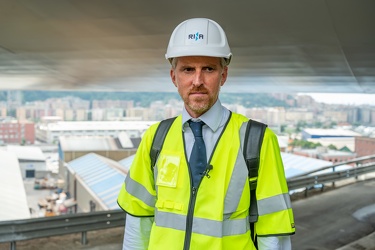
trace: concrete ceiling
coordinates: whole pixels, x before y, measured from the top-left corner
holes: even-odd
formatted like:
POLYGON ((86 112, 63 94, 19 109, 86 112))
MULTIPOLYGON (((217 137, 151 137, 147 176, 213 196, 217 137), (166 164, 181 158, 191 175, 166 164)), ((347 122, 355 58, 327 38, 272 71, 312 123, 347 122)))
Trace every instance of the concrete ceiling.
POLYGON ((176 25, 186 19, 194 17, 207 17, 219 22, 226 31, 234 55, 229 71, 229 78, 222 90, 228 92, 285 92, 290 93, 305 92, 339 93, 375 93, 375 0, 241 0, 237 1, 219 0, 214 1, 204 0, 176 1, 162 0, 154 1, 124 0, 0 0, 0 89, 47 90, 163 91, 176 91, 169 78, 169 66, 164 56, 169 36, 176 25))

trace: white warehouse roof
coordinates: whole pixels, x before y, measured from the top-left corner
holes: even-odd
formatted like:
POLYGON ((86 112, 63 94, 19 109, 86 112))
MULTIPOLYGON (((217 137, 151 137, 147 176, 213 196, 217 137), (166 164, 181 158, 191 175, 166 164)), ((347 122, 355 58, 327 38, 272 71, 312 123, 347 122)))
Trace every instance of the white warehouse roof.
POLYGON ((339 137, 341 136, 346 137, 350 136, 353 137, 357 136, 361 136, 362 135, 358 133, 350 130, 342 129, 322 129, 308 128, 303 130, 306 133, 311 135, 326 136, 332 136, 339 137))
POLYGON ((17 157, 14 153, 0 150, 0 166, 1 170, 0 179, 0 198, 1 202, 0 215, 0 221, 12 220, 27 219, 31 217, 27 201, 26 193, 22 177, 20 168, 17 157))
POLYGON ((65 151, 79 151, 83 150, 87 151, 104 150, 117 150, 119 149, 115 141, 115 139, 109 136, 60 136, 59 139, 60 147, 65 151))
POLYGON ((62 121, 60 122, 51 123, 40 125, 39 129, 46 129, 52 131, 79 131, 83 130, 87 131, 104 130, 141 130, 139 131, 145 130, 157 121, 76 121, 72 122, 66 121, 62 121))
POLYGON ((8 145, 7 147, 7 151, 15 153, 17 157, 19 160, 36 161, 40 161, 42 162, 46 160, 46 158, 40 147, 34 146, 22 146, 12 145, 8 145))

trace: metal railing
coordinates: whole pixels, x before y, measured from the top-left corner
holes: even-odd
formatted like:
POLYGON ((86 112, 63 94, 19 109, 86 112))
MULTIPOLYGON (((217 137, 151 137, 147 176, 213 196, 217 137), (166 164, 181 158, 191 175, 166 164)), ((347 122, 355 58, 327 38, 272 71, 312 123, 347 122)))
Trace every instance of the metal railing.
MULTIPOLYGON (((81 242, 83 245, 87 244, 87 232, 90 231, 118 227, 123 227, 125 223, 125 213, 121 210, 113 210, 109 211, 104 211, 87 213, 69 214, 57 216, 7 221, 0 221, 0 243, 10 242, 10 250, 16 250, 16 242, 19 241, 45 237, 76 233, 82 233, 81 242)), ((364 157, 317 169, 289 179, 287 180, 289 189, 292 190, 303 188, 308 189, 319 184, 323 185, 327 183, 354 177, 355 178, 360 175, 375 171, 375 162, 367 163, 359 166, 359 163, 368 160, 375 159, 375 155, 364 157), (336 167, 352 163, 356 163, 357 166, 349 169, 339 171, 335 171, 336 167), (331 168, 333 172, 311 175, 331 168)))
POLYGON ((90 231, 111 228, 124 226, 125 222, 125 212, 121 210, 113 210, 109 211, 104 211, 87 213, 69 214, 57 216, 37 218, 27 219, 22 220, 2 221, 0 223, 0 243, 10 242, 10 249, 15 250, 17 241, 54 236, 76 233, 82 233, 81 242, 83 245, 87 244, 87 232, 90 231))
POLYGON ((375 155, 371 155, 364 157, 356 158, 348 161, 342 162, 332 165, 323 167, 315 170, 309 171, 304 173, 287 179, 288 186, 289 190, 294 190, 304 188, 307 190, 312 187, 318 185, 323 185, 327 183, 332 183, 333 185, 337 181, 346 179, 351 178, 356 178, 361 175, 375 171, 375 162, 360 164, 362 162, 371 160, 375 159, 375 155), (351 168, 337 171, 336 169, 341 166, 351 164, 353 163, 357 164, 351 168), (328 170, 332 168, 332 171, 327 173, 318 173, 324 171, 328 170))
POLYGON ((304 188, 308 189, 314 186, 319 185, 323 185, 327 183, 334 183, 336 181, 347 179, 352 177, 356 178, 361 175, 375 171, 375 163, 367 164, 363 166, 359 167, 352 167, 354 168, 344 170, 331 172, 323 174, 315 175, 311 176, 307 176, 292 178, 287 180, 289 190, 294 190, 304 188))

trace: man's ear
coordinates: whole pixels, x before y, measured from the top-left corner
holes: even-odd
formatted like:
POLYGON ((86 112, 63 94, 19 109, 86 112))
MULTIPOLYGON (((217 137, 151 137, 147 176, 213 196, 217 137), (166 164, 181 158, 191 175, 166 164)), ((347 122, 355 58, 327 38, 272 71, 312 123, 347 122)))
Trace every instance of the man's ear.
POLYGON ((172 67, 170 71, 170 76, 173 83, 177 88, 176 80, 175 71, 172 67))
POLYGON ((226 65, 223 70, 222 75, 221 84, 219 85, 223 86, 225 84, 228 74, 228 68, 226 65))

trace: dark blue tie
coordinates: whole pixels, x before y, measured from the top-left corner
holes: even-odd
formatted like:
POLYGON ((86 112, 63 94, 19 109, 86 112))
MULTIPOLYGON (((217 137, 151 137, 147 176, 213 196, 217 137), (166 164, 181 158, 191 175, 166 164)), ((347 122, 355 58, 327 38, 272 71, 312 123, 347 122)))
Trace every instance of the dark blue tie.
POLYGON ((195 138, 195 140, 190 157, 189 164, 191 170, 193 181, 193 187, 197 187, 201 178, 202 173, 205 171, 207 163, 206 150, 205 144, 202 135, 202 127, 205 123, 201 121, 199 122, 188 121, 191 128, 195 138))

